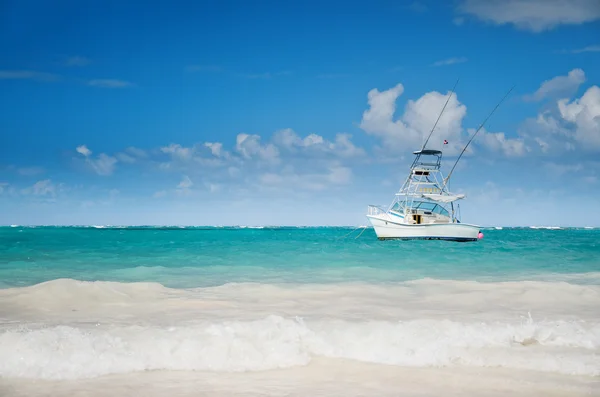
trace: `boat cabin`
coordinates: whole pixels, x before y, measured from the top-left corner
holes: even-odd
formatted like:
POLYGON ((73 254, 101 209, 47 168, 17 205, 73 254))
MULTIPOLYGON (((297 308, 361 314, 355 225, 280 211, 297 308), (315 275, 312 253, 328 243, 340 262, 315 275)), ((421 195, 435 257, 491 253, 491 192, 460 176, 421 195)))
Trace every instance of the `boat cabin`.
POLYGON ((396 202, 390 210, 391 213, 399 217, 403 218, 405 223, 412 224, 451 223, 451 217, 449 211, 438 203, 426 201, 414 200, 408 202, 404 201, 396 202))

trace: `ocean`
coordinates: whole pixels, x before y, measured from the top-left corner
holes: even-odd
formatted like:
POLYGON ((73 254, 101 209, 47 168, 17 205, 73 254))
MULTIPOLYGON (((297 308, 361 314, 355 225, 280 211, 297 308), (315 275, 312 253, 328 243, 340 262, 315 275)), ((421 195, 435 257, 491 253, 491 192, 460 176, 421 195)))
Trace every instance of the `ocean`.
POLYGON ((488 228, 481 241, 464 243, 440 241, 378 241, 372 229, 264 227, 0 227, 0 396, 116 396, 136 394, 147 396, 487 396, 600 396, 600 228, 488 228))

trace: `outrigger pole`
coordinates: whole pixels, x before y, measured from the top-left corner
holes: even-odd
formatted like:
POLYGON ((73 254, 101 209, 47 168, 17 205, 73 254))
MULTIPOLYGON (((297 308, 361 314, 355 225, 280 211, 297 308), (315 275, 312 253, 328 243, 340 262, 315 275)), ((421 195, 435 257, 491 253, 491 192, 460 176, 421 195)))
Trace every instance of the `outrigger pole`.
POLYGON ((475 137, 480 130, 500 105, 506 98, 514 88, 514 84, 494 108, 486 118, 480 125, 463 149, 453 166, 450 172, 444 180, 444 184, 443 188, 445 188, 449 179, 462 156, 471 142, 475 137))
POLYGON ((459 81, 459 79, 458 78, 454 86, 451 91, 450 95, 449 95, 445 104, 434 125, 421 150, 421 151, 424 150, 438 123, 453 93, 459 81))

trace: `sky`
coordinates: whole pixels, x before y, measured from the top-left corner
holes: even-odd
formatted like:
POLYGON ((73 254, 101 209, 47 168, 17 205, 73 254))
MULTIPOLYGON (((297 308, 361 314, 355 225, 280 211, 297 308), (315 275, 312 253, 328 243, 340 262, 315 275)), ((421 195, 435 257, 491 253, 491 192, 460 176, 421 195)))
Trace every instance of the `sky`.
POLYGON ((513 88, 467 148, 450 180, 450 190, 467 195, 460 205, 462 222, 488 226, 600 226, 600 2, 594 0, 331 1, 153 1, 144 6, 132 1, 3 0, 0 7, 0 225, 366 225, 367 204, 389 205, 407 175, 414 150, 419 150, 448 99, 448 103, 427 147, 444 150, 443 171, 447 174, 462 149, 499 101, 513 88))

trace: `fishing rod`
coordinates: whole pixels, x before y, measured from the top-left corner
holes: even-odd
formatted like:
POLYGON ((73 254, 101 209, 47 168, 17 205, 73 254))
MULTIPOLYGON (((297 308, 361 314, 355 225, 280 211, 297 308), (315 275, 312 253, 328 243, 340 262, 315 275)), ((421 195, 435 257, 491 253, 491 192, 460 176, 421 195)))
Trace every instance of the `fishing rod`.
POLYGON ((457 79, 457 80, 451 91, 451 92, 447 99, 445 104, 434 125, 421 150, 421 151, 424 150, 437 125, 453 93, 459 81, 459 79, 457 79))
POLYGON ((443 188, 445 188, 450 177, 459 161, 469 145, 474 138, 487 121, 506 98, 514 88, 515 86, 513 85, 491 112, 481 124, 467 143, 460 154, 447 177, 445 179, 443 188))

